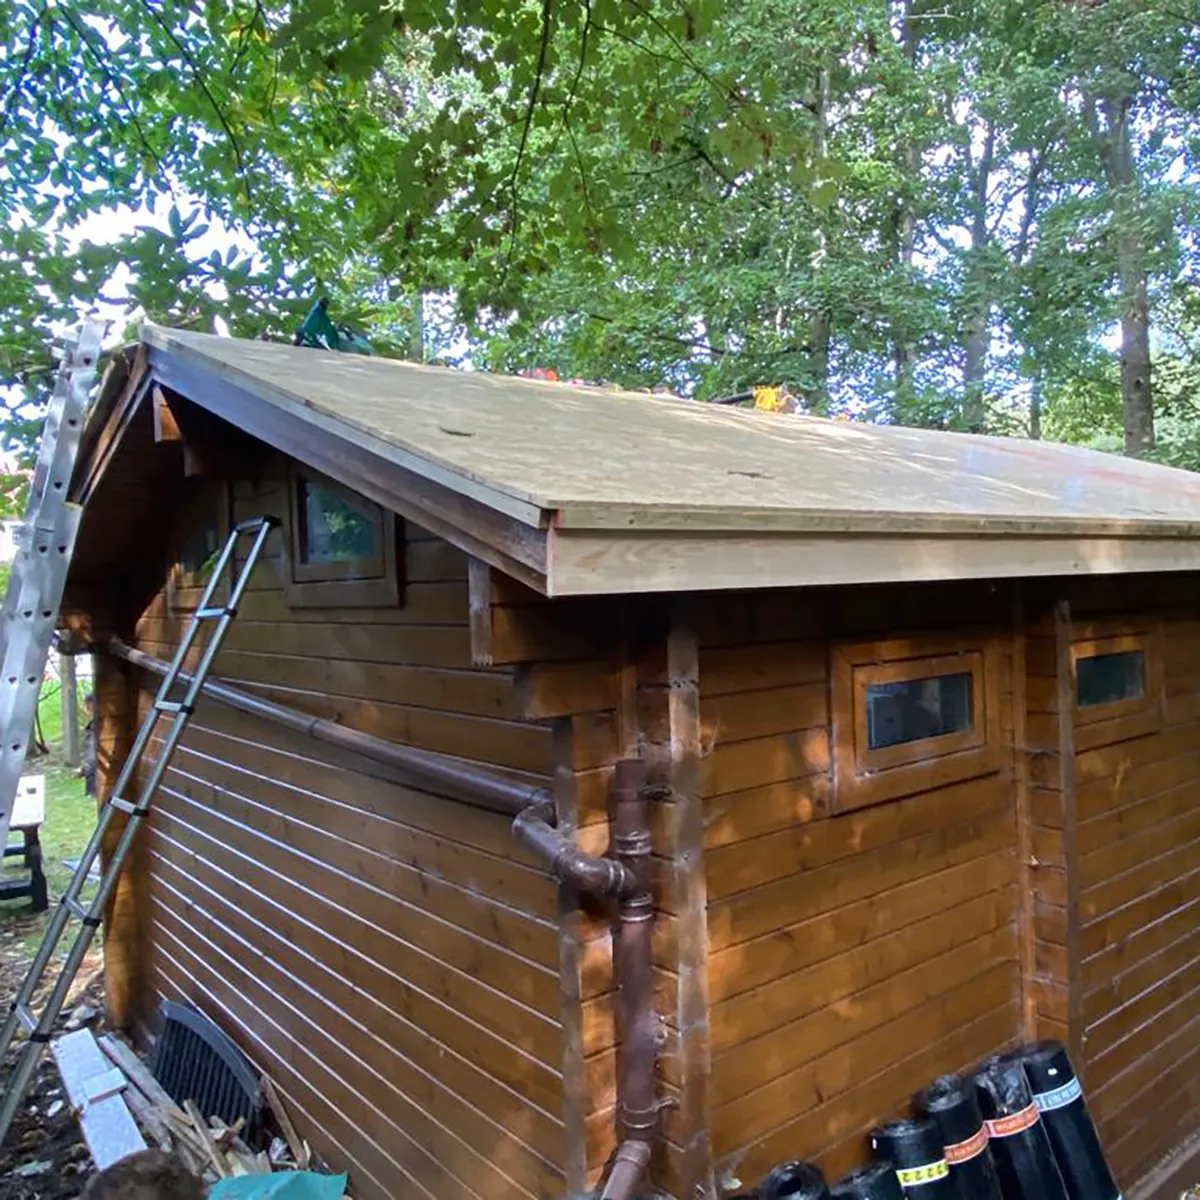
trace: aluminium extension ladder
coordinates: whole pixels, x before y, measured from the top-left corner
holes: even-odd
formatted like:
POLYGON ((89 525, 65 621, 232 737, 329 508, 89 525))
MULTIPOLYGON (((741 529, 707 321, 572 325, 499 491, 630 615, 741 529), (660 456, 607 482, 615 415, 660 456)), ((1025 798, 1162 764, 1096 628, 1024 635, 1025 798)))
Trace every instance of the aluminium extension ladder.
POLYGON ((0 1060, 6 1055, 19 1029, 28 1035, 0 1101, 0 1144, 5 1138, 62 1009, 71 986, 102 917, 107 902, 176 747, 182 737, 213 662, 236 615, 240 599, 277 519, 268 515, 238 524, 231 532, 214 567, 208 583, 152 705, 140 729, 62 900, 54 911, 41 944, 12 1005, 0 1035, 0 1060), (32 1010, 33 998, 70 918, 81 922, 40 1016, 32 1010), (104 868, 94 897, 88 906, 79 897, 116 811, 129 818, 104 868), (162 744, 135 802, 126 797, 161 717, 172 718, 162 744), (217 593, 234 560, 238 539, 247 534, 253 538, 224 604, 217 602, 217 593), (203 624, 217 622, 191 676, 182 669, 203 624), (182 697, 173 700, 170 693, 177 683, 183 687, 182 697))
POLYGON ((23 522, 16 532, 17 550, 0 617, 0 804, 0 846, 7 845, 7 836, 32 730, 48 652, 52 642, 82 509, 66 498, 80 443, 84 414, 96 375, 104 322, 85 322, 75 342, 67 345, 57 376, 45 422, 23 522))

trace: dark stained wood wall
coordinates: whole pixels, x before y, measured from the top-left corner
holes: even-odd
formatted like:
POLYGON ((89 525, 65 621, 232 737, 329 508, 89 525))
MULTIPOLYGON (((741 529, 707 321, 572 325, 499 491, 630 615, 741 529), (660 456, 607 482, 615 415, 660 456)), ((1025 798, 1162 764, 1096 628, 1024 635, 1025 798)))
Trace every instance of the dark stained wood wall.
POLYGON ((1073 722, 1059 718, 1071 706, 1070 653, 1070 607, 1042 588, 1031 588, 1025 622, 1026 745, 1029 751, 1030 863, 1032 960, 1030 1033, 1036 1037, 1057 1039, 1067 1047, 1075 1062, 1083 1062, 1082 1030, 1078 1018, 1079 966, 1078 872, 1067 868, 1075 859, 1075 747, 1073 722))
POLYGON ((1158 636, 1162 671, 1161 717, 1153 732, 1140 734, 1138 721, 1119 720, 1078 730, 1075 755, 1079 920, 1079 1018, 1085 1050, 1083 1073, 1091 1108, 1120 1184, 1130 1190, 1195 1131, 1200 1121, 1200 616, 1200 586, 1192 576, 1126 579, 1067 588, 1073 639, 1086 639, 1116 622, 1158 636))
MULTIPOLYGON (((331 762, 311 741, 205 701, 168 771, 143 850, 141 1017, 147 1021, 160 998, 191 1001, 221 1023, 279 1086, 304 1133, 333 1166, 351 1170, 354 1195, 370 1198, 561 1197, 564 1188, 563 1063, 557 894, 553 882, 512 840, 506 819, 399 785, 380 771, 362 773, 331 762)), ((471 667, 465 555, 411 525, 407 526, 405 603, 398 609, 289 610, 278 581, 278 545, 257 573, 215 671, 262 695, 384 737, 546 778, 552 769, 552 729, 520 720, 511 669, 471 667)), ((167 658, 181 630, 164 592, 137 623, 137 645, 167 658)), ((235 486, 234 519, 282 508, 281 484, 235 486)))
POLYGON ((1021 972, 1018 946, 1016 776, 1011 752, 997 773, 835 816, 830 760, 829 652, 832 642, 923 630, 939 633, 969 623, 1002 641, 1002 729, 1009 748, 1013 737, 1011 589, 973 585, 935 588, 840 589, 835 593, 767 593, 747 601, 738 619, 717 621, 702 631, 700 662, 701 715, 708 742, 703 781, 708 904, 712 1138, 719 1173, 753 1186, 773 1164, 791 1157, 813 1158, 834 1178, 867 1156, 863 1135, 873 1123, 906 1110, 909 1096, 938 1073, 963 1068, 1017 1038, 1020 1026, 1021 972))
MULTIPOLYGON (((552 783, 561 823, 591 852, 605 852, 611 762, 640 751, 665 789, 652 809, 657 886, 656 989, 665 1034, 657 1070, 669 1108, 653 1168, 655 1183, 680 1197, 737 1178, 750 1185, 781 1158, 816 1157, 832 1178, 865 1157, 864 1134, 930 1079, 1034 1032, 1075 1039, 1100 1129, 1126 1186, 1142 1176, 1195 1125, 1200 841, 1196 810, 1200 636, 1192 584, 1084 582, 1065 588, 975 584, 701 596, 689 600, 554 604, 493 576, 488 612, 469 617, 467 560, 457 549, 408 525, 406 603, 398 610, 290 610, 277 579, 278 546, 256 577, 216 670, 259 694, 391 739, 468 757, 552 783), (831 765, 830 648, 839 642, 971 628, 1001 643, 1003 765, 990 775, 838 814, 831 765), (1166 669, 1163 729, 1110 741, 1061 720, 1070 640, 1106 614, 1144 612, 1151 594, 1163 629, 1166 669)), ((556 1196, 597 1178, 612 1147, 617 1055, 609 913, 556 886, 510 836, 506 820, 401 786, 382 768, 352 771, 307 740, 206 703, 171 769, 123 907, 113 959, 127 1010, 147 1022, 160 997, 187 998, 215 1016, 277 1081, 317 1149, 352 1171, 358 1196, 556 1196)), ((137 644, 166 658, 182 627, 162 592, 138 621, 137 644)), ((262 484, 235 488, 235 519, 283 506, 277 469, 262 484)), ((105 673, 101 716, 118 738, 129 691, 119 671, 105 673)))

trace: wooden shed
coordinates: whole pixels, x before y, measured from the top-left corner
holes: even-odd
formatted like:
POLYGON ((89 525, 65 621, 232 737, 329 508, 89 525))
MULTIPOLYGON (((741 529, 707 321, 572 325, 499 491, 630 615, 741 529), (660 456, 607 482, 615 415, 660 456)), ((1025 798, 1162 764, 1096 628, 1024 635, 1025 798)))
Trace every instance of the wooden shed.
POLYGON ((231 523, 270 512, 282 522, 250 586, 106 923, 110 1017, 151 1040, 161 999, 190 1002, 219 1023, 278 1085, 302 1133, 363 1200, 557 1200, 604 1183, 612 1197, 656 1189, 678 1200, 714 1200, 751 1185, 782 1158, 813 1157, 832 1179, 865 1157, 864 1133, 931 1079, 1026 1038, 1055 1035, 1069 1045, 1118 1180, 1138 1200, 1200 1175, 1190 1151, 1200 1118, 1200 477, 1059 445, 733 411, 686 401, 470 373, 152 328, 111 367, 88 426, 73 493, 85 506, 63 622, 96 652, 102 796, 110 786, 231 523))

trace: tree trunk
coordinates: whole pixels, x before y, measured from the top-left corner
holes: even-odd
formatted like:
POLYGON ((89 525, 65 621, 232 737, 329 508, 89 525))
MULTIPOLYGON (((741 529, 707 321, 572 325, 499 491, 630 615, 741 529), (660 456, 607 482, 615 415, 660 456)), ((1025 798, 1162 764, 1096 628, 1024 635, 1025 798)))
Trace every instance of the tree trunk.
POLYGON ((1029 421, 1029 437, 1033 440, 1040 440, 1042 435, 1041 423, 1043 402, 1041 383, 1041 379, 1035 378, 1032 382, 1030 398, 1029 421))
POLYGON ((810 345, 811 381, 805 401, 808 411, 823 414, 828 411, 828 388, 830 361, 831 321, 828 312, 818 311, 810 320, 810 345))
MULTIPOLYGON (((990 282, 986 255, 990 236, 987 219, 987 206, 995 148, 995 127, 989 121, 979 161, 972 168, 972 202, 971 241, 965 287, 964 356, 964 416, 967 427, 971 432, 983 433, 986 428, 985 379, 990 337, 989 318, 991 305, 990 282)), ((969 143, 965 151, 969 163, 971 154, 969 143)))
MULTIPOLYGON (((810 319, 809 342, 810 381, 805 399, 809 412, 825 413, 828 408, 828 396, 831 336, 831 316, 818 297, 818 307, 810 319)), ((815 113, 815 131, 814 150, 818 173, 828 152, 828 110, 830 98, 830 75, 827 68, 822 68, 818 74, 815 113)), ((812 260, 813 274, 817 274, 823 269, 827 253, 827 235, 819 217, 815 224, 816 245, 812 260)))
POLYGON ((78 692, 75 657, 60 650, 58 654, 61 688, 62 752, 66 765, 72 768, 78 767, 80 762, 78 692))
POLYGON ((409 359, 423 364, 426 360, 424 308, 424 297, 422 292, 418 290, 413 296, 413 305, 412 322, 409 332, 409 359))
POLYGON ((1145 243, 1140 226, 1141 209, 1137 171, 1132 142, 1131 125, 1132 93, 1103 97, 1100 102, 1106 125, 1100 136, 1100 154, 1109 188, 1114 219, 1118 276, 1122 301, 1120 321, 1120 375, 1123 406, 1125 451, 1130 456, 1142 456, 1153 446, 1155 439, 1150 354, 1148 280, 1145 243))
MULTIPOLYGON (((893 341, 893 360, 895 372, 895 393, 897 400, 904 401, 912 396, 913 389, 912 332, 903 318, 896 320, 893 341)), ((902 198, 898 202, 894 220, 896 243, 897 264, 905 276, 909 275, 914 259, 916 230, 914 213, 911 205, 902 198)), ((912 1, 906 0, 902 6, 900 25, 901 47, 911 68, 916 71, 919 45, 918 23, 912 19, 912 1)), ((918 147, 910 141, 904 144, 901 153, 907 178, 914 180, 919 176, 920 160, 918 147)))

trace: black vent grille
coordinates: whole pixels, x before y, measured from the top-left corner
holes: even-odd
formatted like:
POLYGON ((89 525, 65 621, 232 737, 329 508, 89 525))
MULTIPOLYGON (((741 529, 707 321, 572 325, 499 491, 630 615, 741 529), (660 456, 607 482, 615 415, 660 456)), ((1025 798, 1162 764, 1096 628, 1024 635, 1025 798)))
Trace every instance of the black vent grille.
POLYGON ((164 1000, 161 1006, 162 1030, 154 1048, 152 1072, 173 1100, 181 1105, 188 1100, 193 1100, 205 1118, 216 1117, 231 1125, 240 1117, 246 1121, 240 1136, 253 1150, 263 1148, 263 1099, 258 1076, 244 1054, 218 1026, 191 1008, 164 1000))

